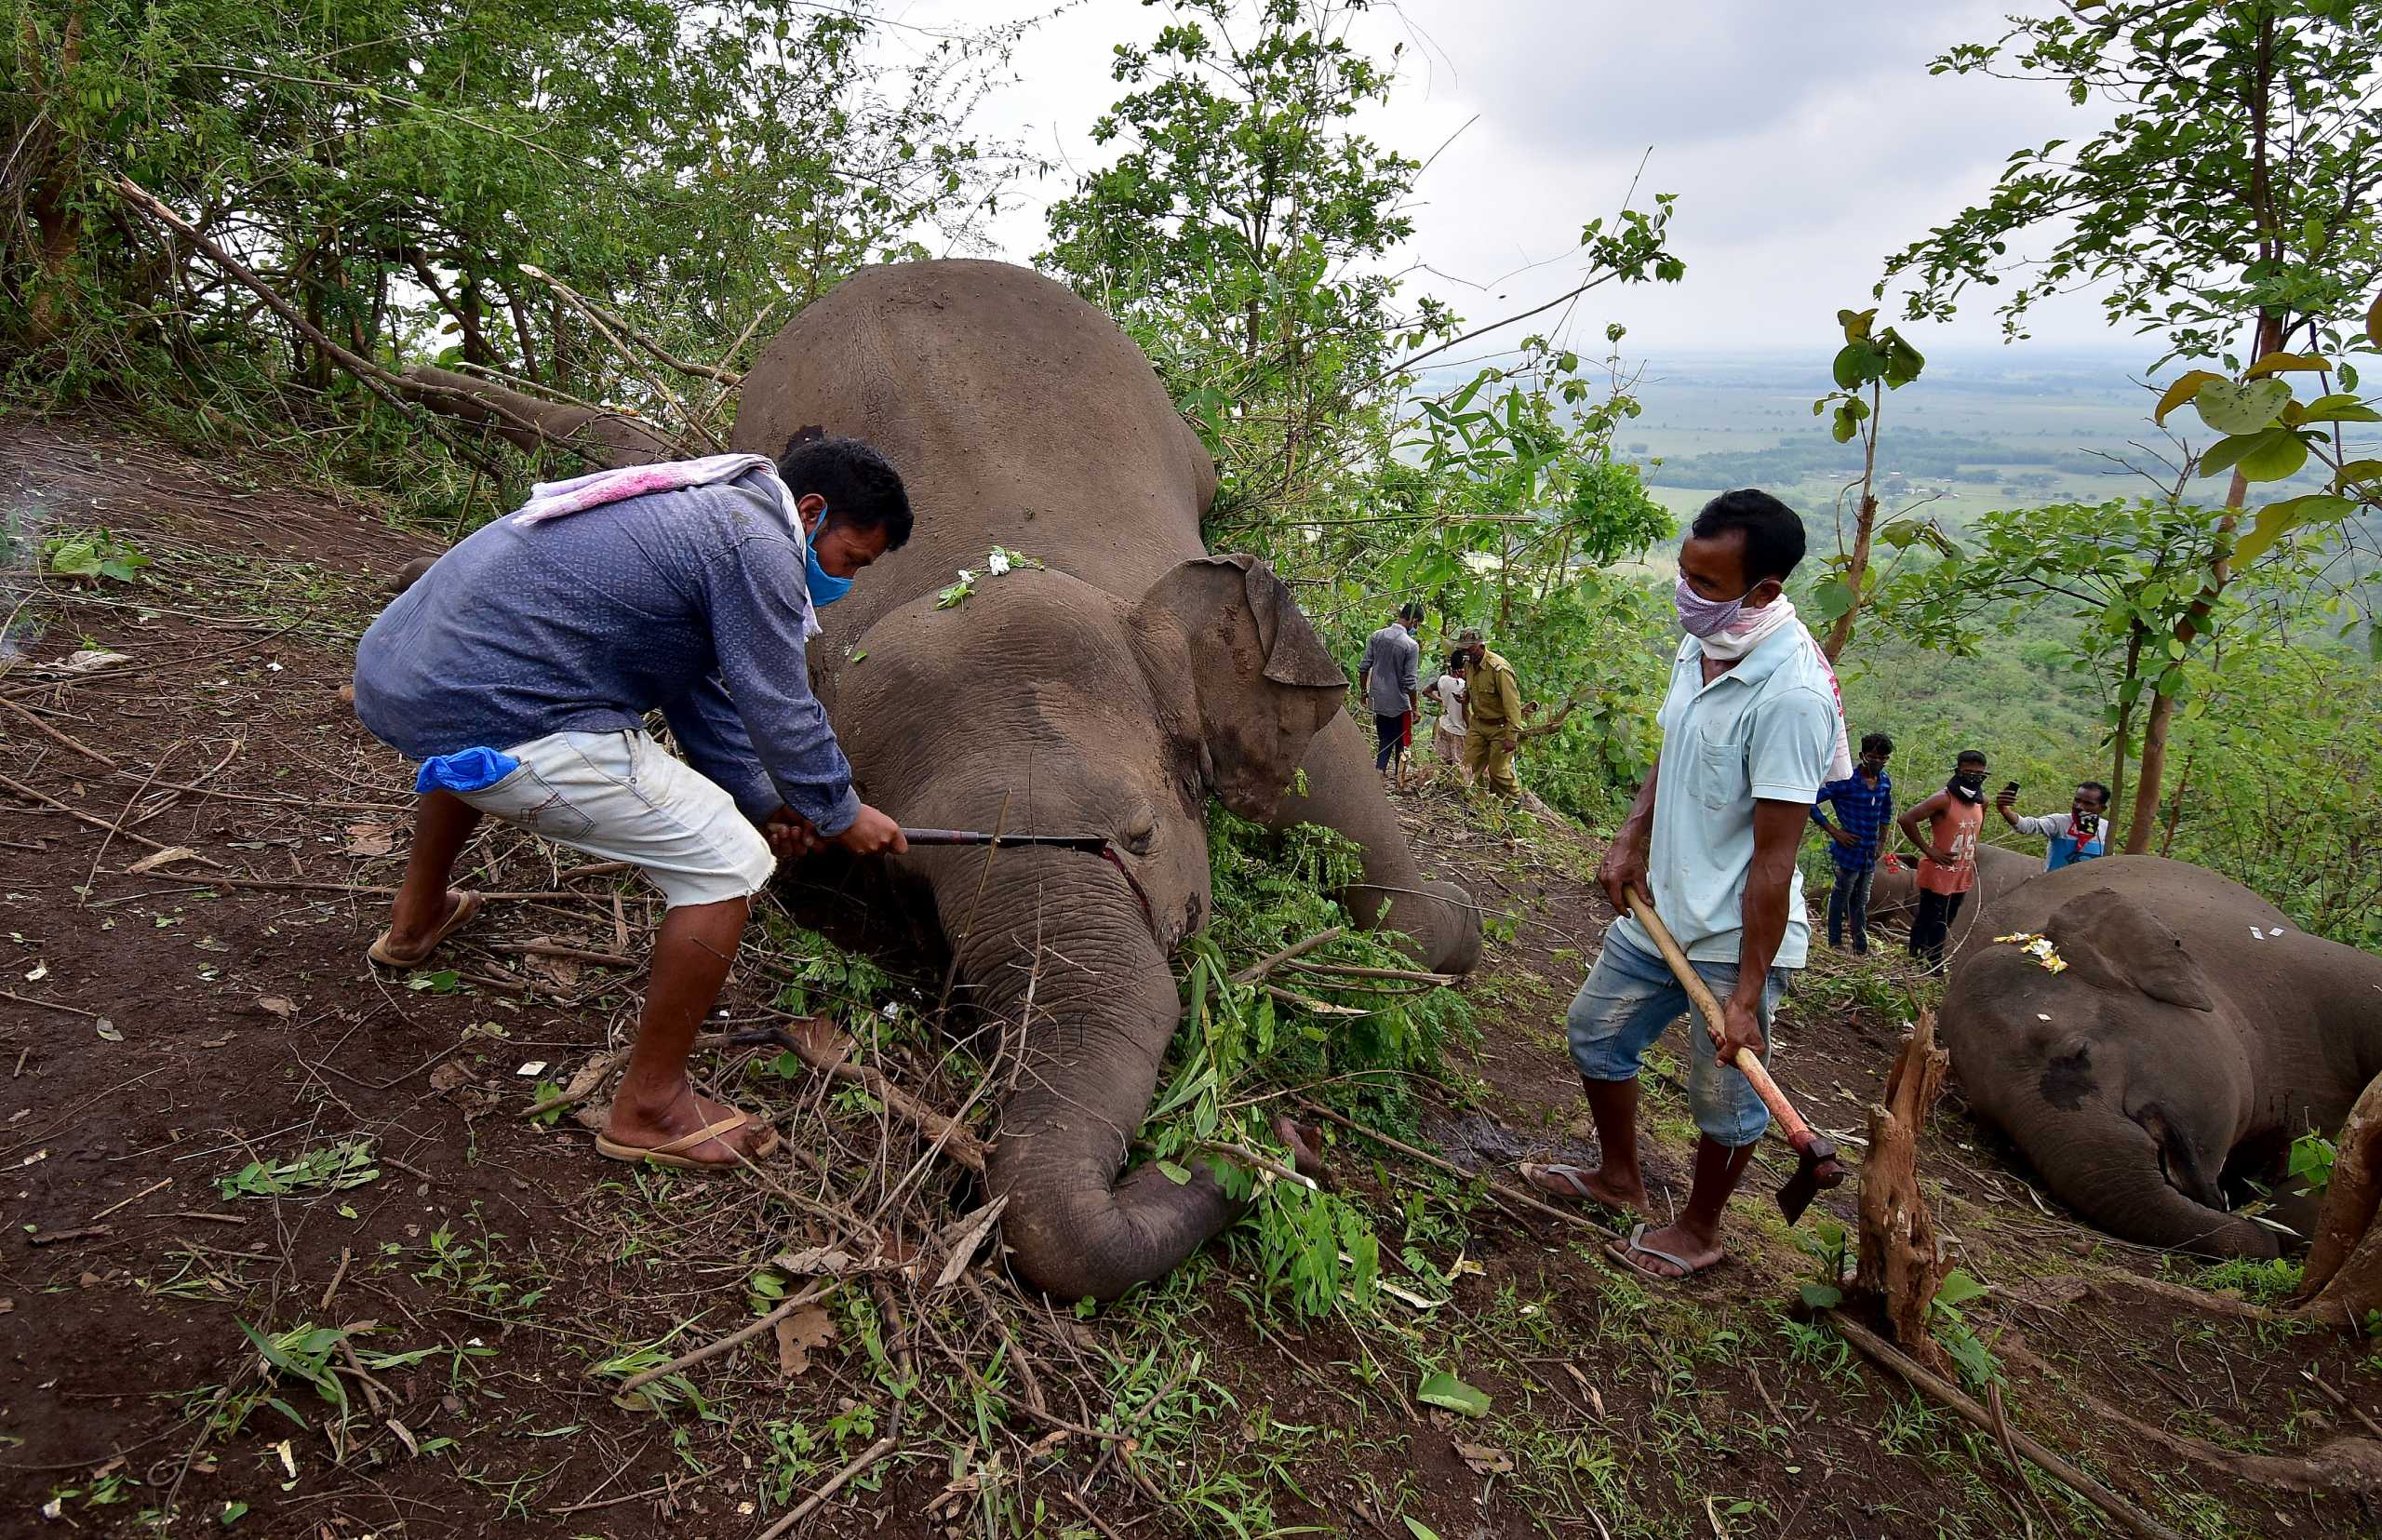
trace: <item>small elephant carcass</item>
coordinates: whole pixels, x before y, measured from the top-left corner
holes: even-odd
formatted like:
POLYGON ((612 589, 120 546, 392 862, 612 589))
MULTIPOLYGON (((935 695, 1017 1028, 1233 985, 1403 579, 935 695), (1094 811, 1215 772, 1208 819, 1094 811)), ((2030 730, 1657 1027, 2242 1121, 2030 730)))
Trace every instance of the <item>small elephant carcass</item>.
POLYGON ((2101 1230, 2128 1240, 2215 1255, 2273 1256, 2277 1234, 2228 1211, 2226 1186, 2235 1178, 2278 1179, 2289 1143, 2308 1130, 2333 1134, 2368 1082, 2382 1072, 2382 958, 2305 932, 2253 891, 2196 865, 2147 856, 2105 858, 2033 878, 2003 896, 1990 933, 1974 935, 1951 974, 1941 1016, 1945 1039, 1971 1107, 2007 1132, 2054 1193, 2101 1230), (2045 957, 2019 938, 2040 935, 2051 944, 2045 957))

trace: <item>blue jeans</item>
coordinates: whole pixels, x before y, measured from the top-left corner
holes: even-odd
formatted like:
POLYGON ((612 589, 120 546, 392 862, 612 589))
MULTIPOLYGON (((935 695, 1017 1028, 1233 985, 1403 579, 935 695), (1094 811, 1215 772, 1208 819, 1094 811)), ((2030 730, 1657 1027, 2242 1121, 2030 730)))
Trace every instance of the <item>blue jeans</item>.
POLYGON ((1829 899, 1827 913, 1828 943, 1831 948, 1841 948, 1846 926, 1849 917, 1854 952, 1865 953, 1867 949, 1867 907, 1876 869, 1874 865, 1853 870, 1840 865, 1836 869, 1836 883, 1829 899))
MULTIPOLYGON (((1588 1080, 1614 1081, 1637 1078, 1644 1053, 1670 1024, 1690 1011, 1686 993, 1664 961, 1609 933, 1601 953, 1568 1011, 1567 1026, 1571 1052, 1578 1071, 1588 1080)), ((1691 1026, 1687 1051, 1690 1108, 1699 1131, 1720 1145, 1737 1148, 1757 1142, 1769 1126, 1769 1112, 1741 1070, 1718 1065, 1711 1039, 1699 1022, 1691 1026)), ((1759 1014, 1766 1036, 1788 984, 1789 971, 1773 967, 1765 981, 1759 1014)), ((1693 961, 1695 971, 1723 1002, 1737 985, 1736 963, 1693 961)))
POLYGON ((1376 757, 1376 771, 1387 772, 1403 744, 1406 720, 1405 713, 1386 716, 1376 713, 1374 716, 1380 744, 1376 757))

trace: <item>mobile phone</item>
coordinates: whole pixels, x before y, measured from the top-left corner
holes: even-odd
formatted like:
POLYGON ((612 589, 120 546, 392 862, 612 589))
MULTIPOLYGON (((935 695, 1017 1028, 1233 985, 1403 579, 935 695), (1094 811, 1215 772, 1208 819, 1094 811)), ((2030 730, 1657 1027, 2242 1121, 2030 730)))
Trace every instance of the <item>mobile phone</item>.
POLYGON ((2020 783, 2014 780, 2006 783, 2001 789, 2001 795, 2006 797, 2014 795, 2020 790, 2020 783))

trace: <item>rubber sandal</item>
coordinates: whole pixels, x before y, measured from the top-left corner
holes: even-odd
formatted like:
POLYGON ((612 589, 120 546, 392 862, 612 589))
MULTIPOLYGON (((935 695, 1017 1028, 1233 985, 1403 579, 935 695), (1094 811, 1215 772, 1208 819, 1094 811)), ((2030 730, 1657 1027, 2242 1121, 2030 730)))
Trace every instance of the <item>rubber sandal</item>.
POLYGON ((368 958, 372 963, 391 969, 407 970, 421 967, 448 937, 475 919, 484 904, 481 894, 466 891, 452 891, 458 900, 454 910, 421 953, 409 957, 398 956, 388 948, 389 933, 384 931, 368 948, 368 958))
POLYGON ((1642 1239, 1648 1227, 1644 1223, 1635 1227, 1626 1242, 1607 1245, 1606 1254, 1639 1277, 1660 1283, 1683 1282, 1726 1259, 1724 1255, 1700 1266, 1690 1264, 1685 1258, 1643 1244, 1642 1239), (1678 1275, 1656 1272, 1632 1259, 1638 1255, 1651 1257, 1681 1269, 1678 1275))
MULTIPOLYGON (((599 1133, 595 1143, 598 1152, 606 1158, 634 1164, 647 1164, 676 1170, 714 1172, 740 1170, 745 1160, 715 1161, 692 1158, 680 1153, 716 1137, 758 1124, 759 1120, 741 1112, 653 1147, 626 1145, 599 1133)), ((743 1158, 753 1160, 766 1158, 779 1148, 779 1139, 774 1128, 769 1128, 761 1145, 743 1158)))
POLYGON ((1539 1193, 1550 1198, 1563 1198, 1565 1194, 1548 1186, 1539 1180, 1542 1174, 1558 1180, 1570 1189, 1569 1195, 1595 1207, 1614 1212, 1627 1212, 1627 1206, 1614 1203, 1589 1189, 1581 1177, 1581 1169, 1571 1165, 1525 1162, 1519 1167, 1519 1173, 1539 1193))

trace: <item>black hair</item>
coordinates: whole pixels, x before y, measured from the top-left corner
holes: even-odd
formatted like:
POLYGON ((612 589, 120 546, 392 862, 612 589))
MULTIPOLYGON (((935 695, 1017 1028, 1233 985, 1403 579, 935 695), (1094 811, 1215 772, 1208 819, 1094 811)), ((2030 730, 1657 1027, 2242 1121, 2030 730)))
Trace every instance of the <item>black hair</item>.
POLYGON ((1986 765, 1989 763, 1987 756, 1980 750, 1966 749, 1960 752, 1956 757, 1956 765, 1966 765, 1970 764, 1986 765))
POLYGON ((1447 656, 1447 671, 1452 673, 1463 666, 1468 655, 1466 649, 1458 648, 1450 651, 1447 656))
POLYGON ((2110 796, 2108 788, 2103 783, 2096 781, 2088 780, 2079 783, 2077 788, 2078 792, 2092 791, 2098 795, 2101 806, 2105 809, 2109 805, 2110 796))
POLYGON ((1419 601, 1409 600, 1401 604, 1397 612, 1397 618, 1401 621, 1412 619, 1418 622, 1425 618, 1425 608, 1419 601))
POLYGON ((1691 533, 1697 538, 1714 539, 1734 529, 1744 532, 1743 562, 1745 574, 1752 584, 1773 577, 1783 583, 1801 561, 1806 552, 1806 533, 1801 520, 1785 502, 1757 489, 1728 489, 1706 502, 1692 523, 1691 533))
POLYGON ((1859 745, 1864 754, 1874 752, 1883 755, 1892 755, 1894 747, 1893 741, 1885 732, 1874 731, 1864 735, 1859 745))
POLYGON ((829 520, 866 529, 883 529, 887 552, 903 547, 914 529, 914 517, 903 478, 878 450, 858 439, 825 435, 814 428, 796 433, 777 462, 780 476, 796 498, 814 493, 825 500, 829 520))

